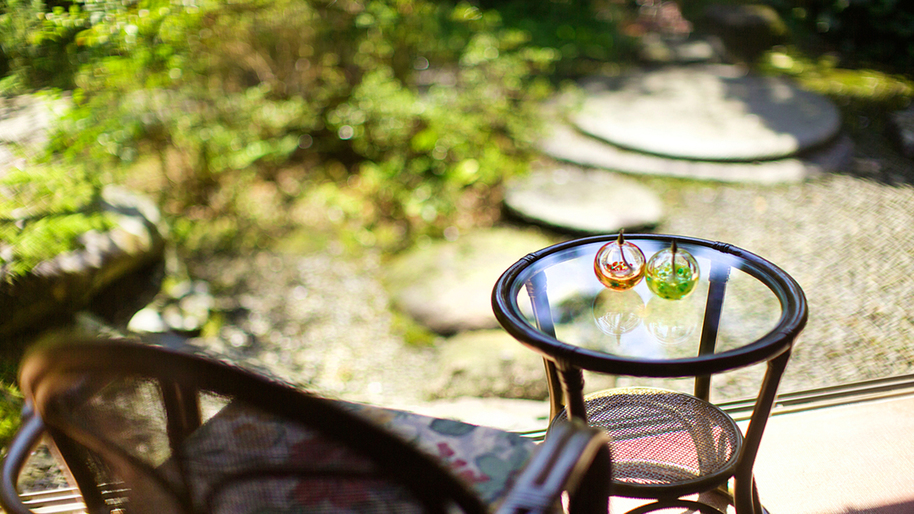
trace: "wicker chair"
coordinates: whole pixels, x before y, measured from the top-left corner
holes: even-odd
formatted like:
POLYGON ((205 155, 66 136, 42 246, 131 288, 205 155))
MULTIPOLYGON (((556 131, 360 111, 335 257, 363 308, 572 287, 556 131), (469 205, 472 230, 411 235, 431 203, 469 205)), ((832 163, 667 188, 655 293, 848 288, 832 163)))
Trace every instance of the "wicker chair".
POLYGON ((509 432, 403 412, 324 399, 215 360, 144 344, 107 340, 57 342, 37 346, 24 359, 19 380, 27 402, 23 424, 3 462, 0 501, 7 513, 29 514, 16 487, 19 474, 37 440, 48 434, 82 496, 87 512, 218 513, 311 512, 549 512, 561 507, 562 491, 568 491, 571 512, 606 512, 610 467, 607 441, 600 431, 576 423, 554 432, 541 445, 509 432))

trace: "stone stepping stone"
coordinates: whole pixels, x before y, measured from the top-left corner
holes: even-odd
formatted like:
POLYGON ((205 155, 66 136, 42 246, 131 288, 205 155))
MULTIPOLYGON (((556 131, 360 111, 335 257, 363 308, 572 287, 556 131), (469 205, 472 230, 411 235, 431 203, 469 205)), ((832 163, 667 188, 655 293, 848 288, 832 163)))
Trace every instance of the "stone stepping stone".
MULTIPOLYGON (((437 379, 429 383, 426 394, 431 399, 462 397, 491 397, 525 399, 547 399, 548 389, 542 356, 520 343, 502 329, 471 331, 459 334, 445 340, 436 347, 440 369, 437 379)), ((612 376, 585 372, 586 393, 614 387, 617 380, 612 376)))
POLYGON ((491 292, 499 276, 509 267, 525 255, 555 243, 536 231, 497 228, 477 231, 461 236, 455 241, 442 241, 423 246, 418 246, 393 259, 385 269, 385 280, 395 307, 409 315, 419 323, 436 333, 449 335, 465 331, 499 327, 491 308, 491 292))
MULTIPOLYGON (((530 432, 545 429, 549 423, 549 405, 547 401, 509 398, 460 396, 453 398, 444 398, 427 402, 398 404, 394 403, 390 407, 438 418, 453 419, 471 424, 497 428, 507 431, 522 432, 530 432)), ((541 382, 545 379, 540 377, 541 382)), ((539 363, 541 369, 543 364, 539 363)))
POLYGON ((570 165, 536 169, 528 175, 509 184, 505 194, 505 204, 508 210, 515 215, 531 222, 559 229, 566 232, 589 234, 615 233, 622 229, 631 231, 655 226, 661 221, 663 214, 663 204, 658 195, 634 179, 600 170, 586 170, 570 165))
POLYGON ((552 126, 550 134, 539 142, 540 149, 552 158, 585 166, 627 173, 730 182, 767 184, 800 182, 818 174, 844 169, 851 161, 854 145, 849 136, 841 135, 832 143, 822 148, 807 152, 800 156, 770 161, 736 162, 702 161, 669 158, 625 150, 579 132, 567 124, 557 123, 552 126))
POLYGON ((841 124, 839 111, 830 100, 820 95, 800 89, 785 79, 747 75, 734 66, 703 65, 699 66, 674 66, 635 72, 618 77, 591 79, 582 84, 586 94, 579 110, 569 116, 570 121, 581 131, 619 147, 664 157, 711 161, 749 161, 782 159, 827 142, 838 134, 841 124))
POLYGON ((440 368, 437 378, 428 385, 427 396, 434 399, 459 396, 534 399, 544 399, 549 397, 542 356, 527 348, 502 329, 470 331, 456 335, 437 345, 440 368))

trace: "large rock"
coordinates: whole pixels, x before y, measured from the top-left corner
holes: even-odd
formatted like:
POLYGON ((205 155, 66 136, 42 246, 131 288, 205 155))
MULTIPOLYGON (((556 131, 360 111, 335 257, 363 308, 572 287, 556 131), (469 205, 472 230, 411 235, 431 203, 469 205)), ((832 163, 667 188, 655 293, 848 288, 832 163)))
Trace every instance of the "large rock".
POLYGON ((159 212, 152 203, 120 189, 108 187, 103 193, 103 208, 117 214, 118 225, 106 233, 90 232, 80 237, 81 247, 38 264, 26 275, 10 280, 4 277, 0 284, 0 337, 40 330, 49 325, 63 321, 80 310, 93 308, 107 319, 126 320, 132 313, 142 307, 144 298, 147 302, 158 288, 159 272, 165 245, 160 229, 159 212))
POLYGON ((395 306, 434 332, 447 335, 469 330, 499 327, 491 308, 491 292, 499 276, 514 263, 528 253, 550 245, 553 241, 536 232, 507 229, 491 229, 468 234, 452 242, 444 241, 416 248, 392 260, 386 268, 386 280, 395 306))
POLYGON ((767 51, 776 45, 786 43, 789 37, 787 26, 773 7, 760 4, 739 5, 727 4, 712 4, 706 8, 702 17, 696 21, 696 29, 700 31, 720 38, 732 60, 753 64, 767 51))
POLYGON ((542 167, 508 185, 505 195, 505 205, 513 213, 521 218, 568 232, 590 234, 614 233, 624 229, 630 232, 655 226, 660 222, 663 214, 663 206, 659 196, 636 180, 600 170, 585 170, 575 166, 565 165, 553 167, 542 167))
POLYGON ((840 113, 832 102, 823 96, 800 89, 785 79, 747 75, 732 66, 675 66, 631 73, 623 76, 591 79, 582 84, 586 94, 578 110, 568 115, 569 120, 581 131, 621 148, 672 158, 708 161, 752 161, 781 159, 824 144, 837 136, 841 126, 840 113))

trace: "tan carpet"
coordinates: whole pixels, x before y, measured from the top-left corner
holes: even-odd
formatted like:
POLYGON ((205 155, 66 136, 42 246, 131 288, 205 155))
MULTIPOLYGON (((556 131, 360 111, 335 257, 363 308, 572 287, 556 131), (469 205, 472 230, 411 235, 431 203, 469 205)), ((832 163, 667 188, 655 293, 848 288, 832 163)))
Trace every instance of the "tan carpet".
MULTIPOLYGON (((778 415, 771 418, 765 433, 755 469, 761 500, 770 514, 914 514, 914 396, 902 399, 884 400, 778 415)), ((631 499, 613 498, 609 513, 622 513, 645 502, 631 499)), ((680 508, 661 512, 681 514, 687 512, 680 508)), ((735 513, 731 505, 727 513, 735 513)))
MULTIPOLYGON (((774 416, 770 420, 762 443, 755 470, 762 502, 771 514, 914 514, 914 397, 909 397, 818 409, 774 416)), ((541 427, 547 409, 544 403, 524 416, 512 409, 510 413, 514 418, 529 419, 528 425, 541 427)), ((645 502, 631 499, 613 498, 610 513, 622 513, 645 502)), ((470 409, 459 409, 462 414, 481 410, 475 403, 470 409)), ((454 412, 435 412, 436 415, 449 414, 460 419, 454 412)), ((668 512, 682 513, 683 509, 672 509, 668 512)), ((505 429, 519 429, 513 426, 505 429)))
POLYGON ((763 503, 772 514, 914 514, 914 397, 826 408, 772 417, 766 430, 755 469, 759 492, 763 503))

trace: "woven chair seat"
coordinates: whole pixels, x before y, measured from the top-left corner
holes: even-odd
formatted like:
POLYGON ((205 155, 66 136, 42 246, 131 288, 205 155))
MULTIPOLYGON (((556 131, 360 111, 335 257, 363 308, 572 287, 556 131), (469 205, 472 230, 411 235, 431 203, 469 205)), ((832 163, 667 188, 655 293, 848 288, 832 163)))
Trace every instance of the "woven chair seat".
MULTIPOLYGON (((691 483, 706 483, 720 476, 721 482, 733 473, 742 442, 742 434, 735 421, 715 405, 687 394, 660 389, 641 387, 629 387, 597 392, 584 397, 589 425, 604 429, 610 436, 613 459, 613 483, 630 492, 657 490, 673 486, 686 488, 691 483)), ((568 418, 564 411, 556 419, 556 423, 568 418)))

